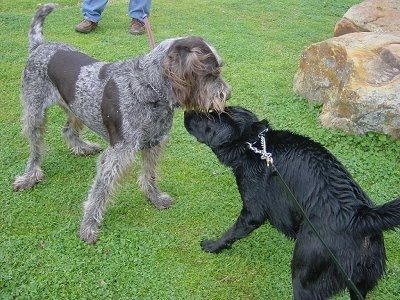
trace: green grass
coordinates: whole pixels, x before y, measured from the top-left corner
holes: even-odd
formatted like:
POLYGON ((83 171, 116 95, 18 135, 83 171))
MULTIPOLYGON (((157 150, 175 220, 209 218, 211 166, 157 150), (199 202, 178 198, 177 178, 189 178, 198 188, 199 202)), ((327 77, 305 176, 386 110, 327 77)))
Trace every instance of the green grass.
MULTIPOLYGON (((293 243, 267 224, 248 237, 234 244, 233 248, 217 255, 202 252, 199 246, 200 239, 217 237, 233 223, 242 205, 231 172, 219 164, 208 148, 199 144, 183 130, 182 111, 177 111, 169 143, 159 167, 160 186, 174 197, 174 207, 166 211, 156 211, 138 191, 136 185, 137 167, 123 183, 108 208, 98 243, 93 246, 86 245, 77 238, 82 206, 95 173, 96 157, 74 157, 66 148, 59 132, 65 117, 59 108, 50 108, 46 136, 47 151, 43 164, 46 178, 30 191, 15 193, 10 190, 14 176, 22 172, 28 155, 28 144, 21 134, 19 93, 20 77, 27 55, 27 30, 38 2, 26 0, 1 0, 0 5, 0 131, 2 149, 0 153, 0 299, 292 299, 290 265, 293 243)), ((319 107, 310 105, 292 93, 292 79, 297 69, 301 52, 311 44, 331 37, 335 23, 356 0, 321 1, 317 0, 250 1, 234 0, 211 1, 171 0, 160 1, 154 0, 151 20, 156 42, 172 36, 201 35, 213 43, 226 62, 222 73, 234 90, 230 103, 246 106, 262 117, 267 117, 276 128, 284 128, 307 135, 321 142, 339 158, 376 203, 382 203, 399 196, 400 178, 400 142, 378 134, 370 133, 364 136, 353 136, 321 127, 318 121, 319 107)), ((127 1, 118 0, 110 1, 98 29, 90 35, 76 34, 72 28, 81 20, 79 0, 61 0, 59 8, 47 18, 44 31, 47 40, 67 42, 100 59, 111 61, 129 58, 149 51, 147 36, 134 37, 128 34, 127 1)), ((400 237, 398 232, 386 232, 385 237, 388 260, 387 273, 368 299, 400 299, 400 253, 400 237)), ((88 138, 99 141, 92 133, 86 132, 88 138)), ((346 294, 334 299, 349 299, 346 294)))

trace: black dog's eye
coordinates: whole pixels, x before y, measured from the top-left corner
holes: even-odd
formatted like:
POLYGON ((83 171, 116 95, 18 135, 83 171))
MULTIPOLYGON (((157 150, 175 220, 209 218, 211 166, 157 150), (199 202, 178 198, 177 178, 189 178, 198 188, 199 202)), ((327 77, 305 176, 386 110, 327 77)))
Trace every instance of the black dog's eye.
POLYGON ((205 132, 208 133, 212 130, 211 129, 210 127, 206 127, 205 132))

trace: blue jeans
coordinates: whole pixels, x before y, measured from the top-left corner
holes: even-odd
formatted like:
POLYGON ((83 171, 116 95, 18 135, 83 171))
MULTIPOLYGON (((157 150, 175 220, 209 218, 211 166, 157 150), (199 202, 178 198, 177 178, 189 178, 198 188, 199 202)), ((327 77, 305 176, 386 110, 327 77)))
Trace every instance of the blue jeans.
MULTIPOLYGON (((101 19, 101 15, 108 1, 109 0, 85 0, 82 4, 82 12, 84 19, 89 20, 97 23, 101 19)), ((143 18, 150 15, 151 0, 130 0, 129 2, 128 15, 132 18, 138 19, 143 22, 143 18)))

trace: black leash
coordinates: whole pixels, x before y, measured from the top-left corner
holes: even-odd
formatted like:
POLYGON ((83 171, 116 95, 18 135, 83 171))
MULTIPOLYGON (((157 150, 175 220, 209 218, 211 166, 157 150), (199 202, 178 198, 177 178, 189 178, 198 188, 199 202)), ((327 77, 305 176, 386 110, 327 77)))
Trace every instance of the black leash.
POLYGON ((267 167, 272 167, 272 174, 277 177, 280 184, 301 214, 305 220, 319 240, 338 269, 342 275, 346 283, 347 287, 353 291, 359 300, 364 300, 364 299, 360 292, 347 274, 343 267, 340 264, 338 260, 324 241, 312 223, 286 183, 277 169, 273 162, 272 154, 266 151, 266 143, 264 135, 269 129, 265 129, 257 136, 261 139, 261 143, 262 149, 260 150, 253 146, 254 143, 247 143, 250 149, 256 153, 261 155, 261 159, 266 161, 267 167))

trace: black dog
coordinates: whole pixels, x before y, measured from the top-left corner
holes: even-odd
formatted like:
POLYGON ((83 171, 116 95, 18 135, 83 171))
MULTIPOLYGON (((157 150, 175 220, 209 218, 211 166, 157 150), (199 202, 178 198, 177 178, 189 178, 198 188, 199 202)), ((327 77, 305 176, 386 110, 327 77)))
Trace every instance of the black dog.
MULTIPOLYGON (((202 248, 209 252, 218 252, 225 248, 230 248, 235 241, 245 237, 267 220, 280 231, 290 238, 297 239, 292 260, 292 279, 294 299, 325 299, 346 288, 346 283, 324 248, 280 184, 273 168, 268 166, 258 153, 249 148, 249 141, 253 148, 261 149, 260 132, 264 138, 267 152, 271 153, 274 165, 299 202, 308 217, 363 297, 374 288, 385 269, 386 258, 382 231, 395 228, 400 225, 400 198, 380 206, 375 206, 339 161, 321 145, 306 137, 286 131, 272 130, 266 120, 259 121, 253 113, 240 107, 227 107, 225 113, 200 114, 195 112, 185 112, 185 128, 200 142, 209 146, 216 155, 220 162, 232 168, 243 202, 243 207, 235 224, 219 239, 215 241, 206 240, 201 243, 202 248)), ((350 290, 351 299, 358 299, 356 293, 350 290)))

